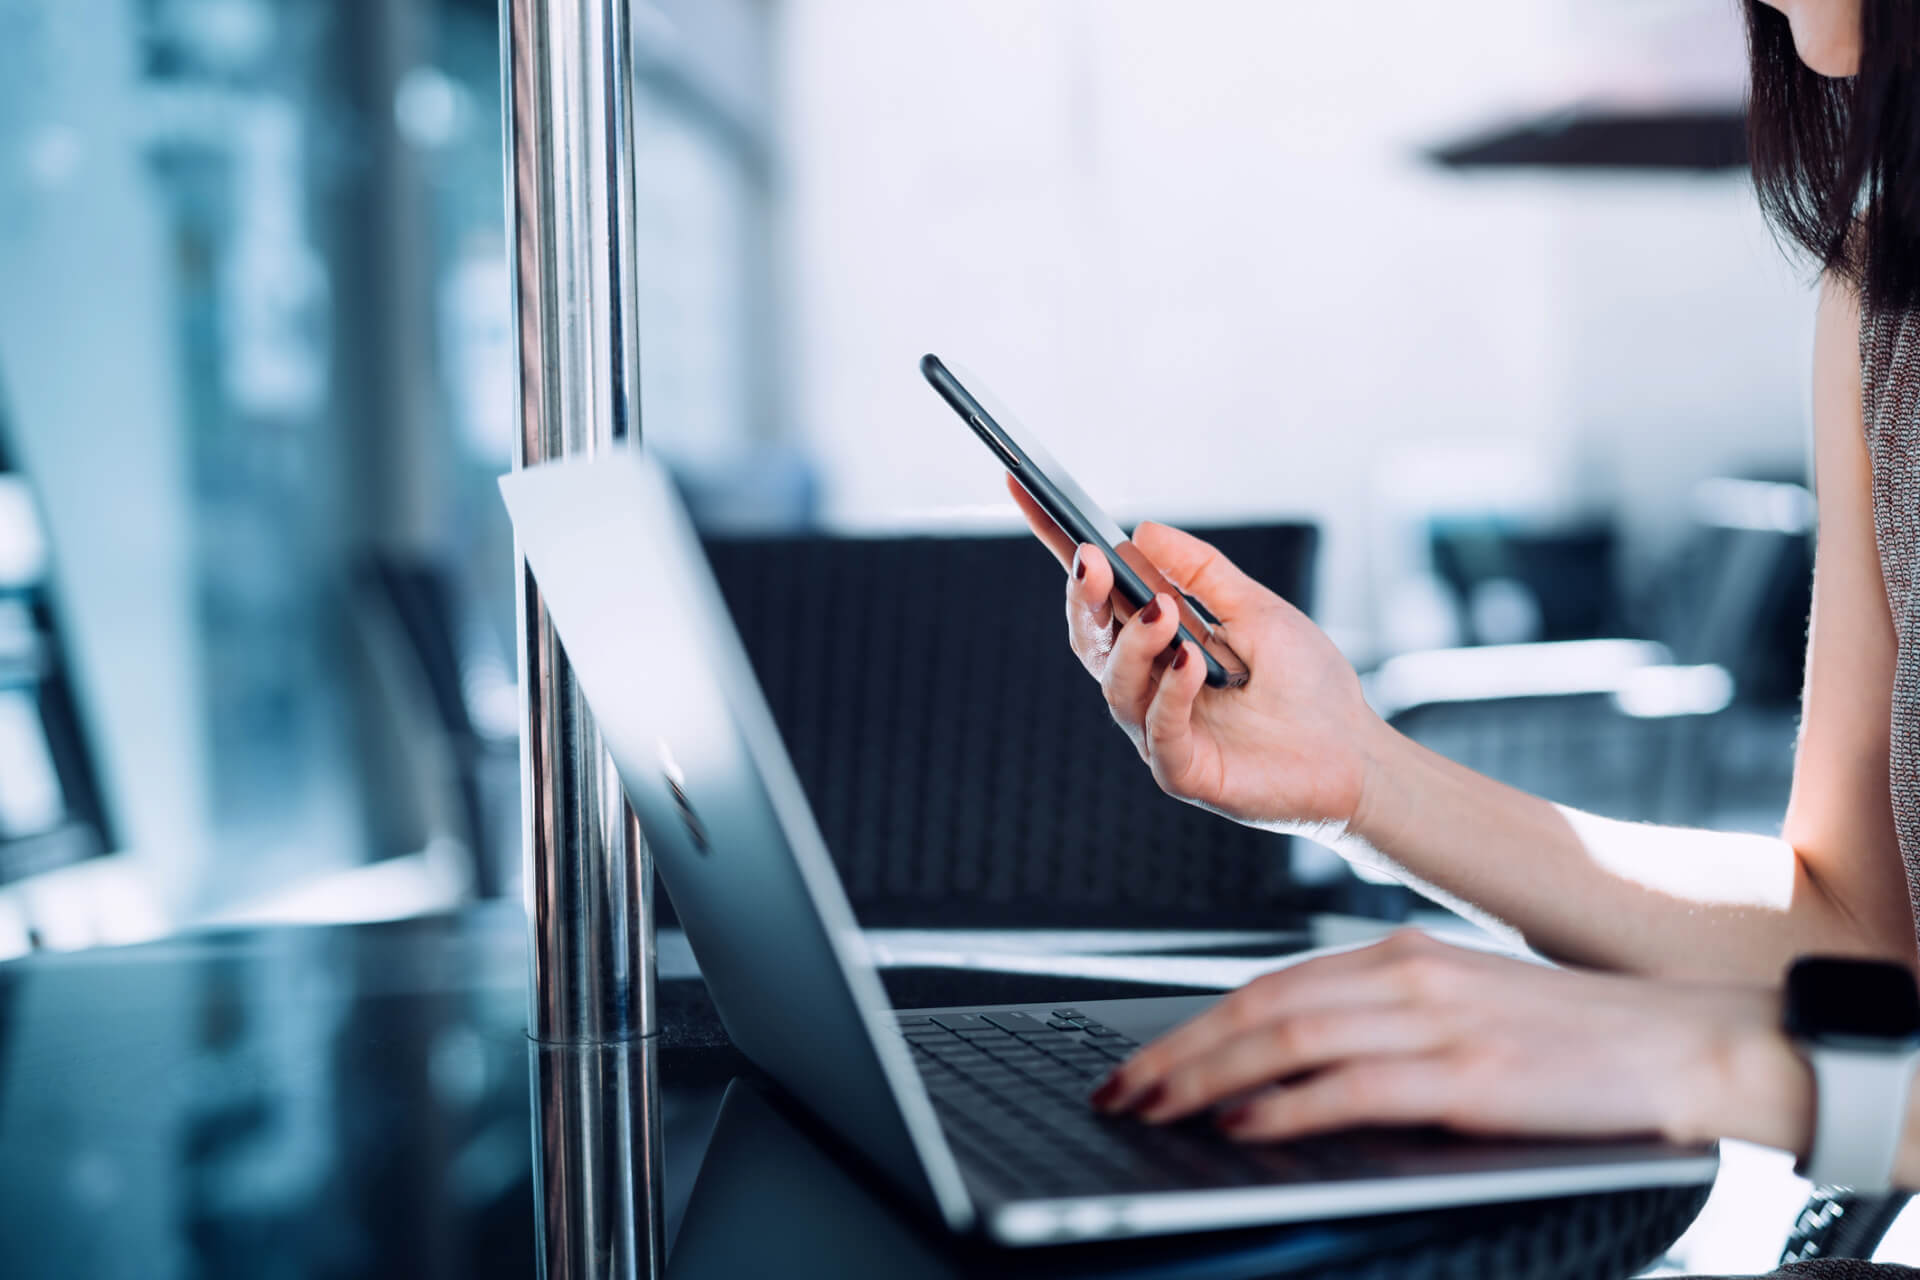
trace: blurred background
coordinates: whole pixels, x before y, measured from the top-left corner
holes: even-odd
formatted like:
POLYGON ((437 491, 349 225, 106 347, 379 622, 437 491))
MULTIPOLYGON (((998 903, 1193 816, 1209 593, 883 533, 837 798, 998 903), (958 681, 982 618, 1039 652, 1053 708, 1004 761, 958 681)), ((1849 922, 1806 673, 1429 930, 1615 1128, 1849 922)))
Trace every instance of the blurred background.
MULTIPOLYGON (((814 608, 827 631, 855 608, 910 607, 888 565, 939 535, 986 554, 983 598, 957 608, 1008 632, 998 668, 968 669, 979 698, 941 711, 922 774, 858 775, 897 792, 993 747, 951 719, 1060 660, 1054 570, 1020 541, 994 465, 919 379, 928 349, 973 369, 1125 523, 1150 516, 1219 531, 1328 628, 1407 732, 1548 795, 1623 816, 1768 830, 1784 808, 1806 608, 1809 277, 1780 256, 1753 207, 1739 134, 1744 55, 1736 8, 1719 0, 1479 0, 1455 6, 974 0, 636 0, 644 436, 680 473, 757 656, 769 655, 791 615, 752 604, 850 581, 878 602, 814 608)), ((514 433, 495 5, 486 0, 0 0, 0 952, 140 937, 200 921, 394 916, 517 891, 519 845, 510 534, 494 489, 514 433)), ((1187 815, 1150 791, 1090 690, 1066 680, 1077 729, 1113 745, 1123 785, 1201 859, 1238 840, 1213 892, 1172 885, 1156 848, 1121 851, 1119 880, 1076 863, 1062 882, 1119 924, 1234 901, 1403 913, 1399 889, 1360 881, 1323 851, 1187 815)), ((973 895, 973 921, 1021 897, 1017 874, 967 862, 889 872, 884 850, 989 799, 962 792, 873 831, 850 816, 874 791, 833 796, 836 742, 926 741, 926 722, 892 720, 763 661, 762 673, 856 894, 889 920, 917 921, 907 903, 973 895)))

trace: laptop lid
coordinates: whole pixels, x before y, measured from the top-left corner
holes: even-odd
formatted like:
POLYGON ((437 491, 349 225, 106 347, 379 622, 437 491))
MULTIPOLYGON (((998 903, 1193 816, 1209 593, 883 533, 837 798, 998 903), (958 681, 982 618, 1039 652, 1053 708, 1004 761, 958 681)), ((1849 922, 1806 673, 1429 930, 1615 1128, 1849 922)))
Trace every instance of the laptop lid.
POLYGON ((662 467, 638 450, 621 449, 600 457, 547 464, 509 474, 500 483, 519 544, 620 776, 727 1032, 738 1047, 834 1129, 959 1231, 973 1224, 973 1206, 904 1042, 833 864, 684 509, 662 467))

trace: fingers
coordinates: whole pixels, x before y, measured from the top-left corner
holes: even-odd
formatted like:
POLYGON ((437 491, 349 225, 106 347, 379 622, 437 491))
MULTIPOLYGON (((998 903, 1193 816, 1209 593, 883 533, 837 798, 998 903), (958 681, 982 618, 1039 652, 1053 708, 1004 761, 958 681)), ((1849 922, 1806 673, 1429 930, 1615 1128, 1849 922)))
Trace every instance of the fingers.
POLYGON ((1207 1054, 1182 1062, 1167 1074, 1152 1095, 1135 1105, 1140 1117, 1151 1124, 1180 1119, 1256 1088, 1352 1059, 1425 1053, 1444 1044, 1443 1020, 1431 1010, 1402 1005, 1320 1009, 1287 1017, 1230 1038, 1207 1054))
POLYGON ((1277 980, 1294 974, 1294 969, 1266 975, 1226 997, 1205 1012, 1142 1049, 1115 1069, 1091 1098, 1097 1109, 1113 1113, 1137 1109, 1165 1090, 1167 1079, 1190 1064, 1201 1062, 1233 1041, 1289 1018, 1304 1017, 1319 1010, 1388 1007, 1398 1004, 1383 987, 1377 974, 1363 967, 1313 975, 1310 982, 1292 985, 1277 980))
POLYGON ((1365 1125, 1413 1125, 1445 1123, 1460 1110, 1461 1075, 1443 1053, 1362 1058, 1318 1073, 1298 1082, 1267 1091, 1221 1114, 1215 1122, 1224 1133, 1238 1141, 1273 1141, 1365 1125))
POLYGON ((1178 609, 1172 597, 1161 593, 1122 626, 1100 675, 1104 696, 1116 720, 1131 733, 1144 752, 1144 741, 1140 735, 1149 704, 1153 698, 1161 664, 1170 662, 1167 653, 1179 629, 1178 609))
POLYGON ((1191 641, 1182 641, 1171 662, 1162 673, 1148 706, 1144 723, 1144 737, 1148 759, 1159 782, 1166 787, 1185 776, 1194 760, 1192 713, 1194 701, 1205 682, 1206 666, 1196 646, 1191 641))
POLYGON ((1112 569, 1104 553, 1090 545, 1082 545, 1071 554, 1067 579, 1065 606, 1070 645, 1090 673, 1099 679, 1105 670, 1115 642, 1114 618, 1111 605, 1112 569))
POLYGON ((1280 1020, 1318 1010, 1402 1004, 1426 996, 1444 995, 1453 979, 1446 970, 1462 952, 1409 929, 1376 944, 1316 958, 1265 974, 1226 996, 1202 1014, 1145 1047, 1114 1071, 1095 1094, 1095 1106, 1110 1112, 1130 1109, 1183 1064, 1206 1056, 1237 1037, 1280 1020))
POLYGON ((1247 575, 1209 543, 1170 526, 1149 522, 1137 526, 1131 539, 1175 587, 1199 599, 1221 622, 1229 624, 1275 598, 1271 592, 1247 575))
POLYGON ((1012 476, 1004 477, 1006 486, 1034 535, 1048 548, 1063 567, 1069 567, 1075 551, 1074 542, 1012 476))
POLYGON ((1067 571, 1066 610, 1070 646, 1090 673, 1099 678, 1104 670, 1114 641, 1111 601, 1114 574, 1105 554, 1091 545, 1078 546, 1010 475, 1004 478, 1006 486, 1034 535, 1041 541, 1067 571))

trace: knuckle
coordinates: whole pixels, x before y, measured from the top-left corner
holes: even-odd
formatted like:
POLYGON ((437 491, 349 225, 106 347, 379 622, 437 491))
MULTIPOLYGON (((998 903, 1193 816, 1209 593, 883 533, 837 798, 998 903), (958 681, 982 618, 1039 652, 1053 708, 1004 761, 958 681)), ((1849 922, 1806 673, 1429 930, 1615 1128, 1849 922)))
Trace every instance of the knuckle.
POLYGON ((1431 953, 1408 955, 1395 964, 1400 987, 1408 996, 1421 1001, 1431 1001, 1447 998, 1457 990, 1455 965, 1447 957, 1431 953))
POLYGON ((1303 1025, 1306 1019, 1297 1017, 1273 1022, 1265 1027, 1261 1035, 1262 1049, 1279 1065, 1299 1060, 1308 1051, 1312 1041, 1312 1027, 1303 1025))
POLYGON ((1073 601, 1069 602, 1066 612, 1067 627, 1071 644, 1078 650, 1089 651, 1100 649, 1110 642, 1106 628, 1102 626, 1093 611, 1073 601))
POLYGON ((1262 1019, 1262 1000, 1256 986, 1244 987, 1224 998, 1218 1007, 1218 1011, 1226 1027, 1232 1032, 1240 1033, 1253 1029, 1262 1019))
POLYGON ((1337 1039, 1341 1021, 1345 1014, 1339 1010, 1313 1010, 1298 1014, 1285 1020, 1292 1047, 1302 1054, 1312 1053, 1337 1039))
POLYGON ((1234 996, 1247 1002, 1264 1012, 1278 1005, 1288 984, 1289 971, 1283 969, 1264 974, 1254 979, 1236 992, 1234 996))

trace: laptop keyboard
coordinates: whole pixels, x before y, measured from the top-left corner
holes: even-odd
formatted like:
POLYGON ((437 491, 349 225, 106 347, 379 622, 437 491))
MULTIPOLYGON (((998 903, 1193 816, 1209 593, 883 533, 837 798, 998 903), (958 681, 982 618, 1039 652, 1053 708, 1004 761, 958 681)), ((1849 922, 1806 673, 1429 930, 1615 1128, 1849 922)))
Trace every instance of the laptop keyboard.
POLYGON ((1045 1018, 1014 1010, 901 1016, 900 1028, 962 1166, 1011 1198, 1105 1194, 1324 1180, 1367 1175, 1377 1164, 1345 1142, 1324 1140, 1250 1146, 1228 1142, 1201 1119, 1163 1128, 1098 1114, 1088 1104, 1089 1091, 1114 1065, 1131 1054, 1138 1044, 1072 1008, 1061 1008, 1045 1018))

